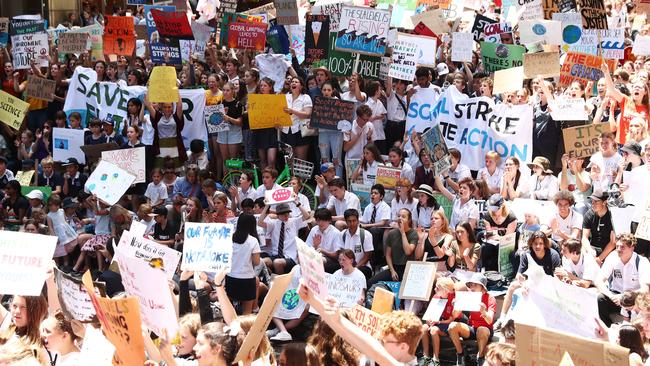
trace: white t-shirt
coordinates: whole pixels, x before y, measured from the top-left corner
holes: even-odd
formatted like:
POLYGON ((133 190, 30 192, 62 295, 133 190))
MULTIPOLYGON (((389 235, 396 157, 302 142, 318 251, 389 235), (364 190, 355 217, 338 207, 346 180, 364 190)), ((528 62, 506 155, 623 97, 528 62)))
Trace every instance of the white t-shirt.
POLYGON ((348 275, 344 274, 342 269, 337 270, 328 280, 331 283, 345 283, 348 291, 333 291, 332 295, 338 300, 342 308, 352 308, 356 306, 363 295, 364 291, 366 288, 366 279, 364 274, 355 267, 354 270, 348 275))
MULTIPOLYGON (((364 128, 359 127, 356 119, 352 124, 352 128, 351 133, 355 135, 362 134, 357 141, 346 153, 346 159, 362 159, 362 154, 363 148, 367 143, 368 134, 371 133, 373 140, 375 135, 374 128, 372 123, 365 123, 364 128)), ((351 140, 351 134, 347 133, 344 133, 343 136, 346 142, 351 140)))
POLYGON ((233 242, 233 249, 230 274, 229 272, 228 277, 243 279, 255 278, 255 272, 253 267, 251 258, 253 254, 261 252, 259 241, 249 234, 247 238, 243 244, 233 242))
POLYGON ((157 186, 152 182, 149 183, 145 192, 145 197, 147 197, 151 202, 153 204, 157 203, 159 200, 163 200, 163 204, 167 200, 168 196, 167 186, 161 181, 157 186))
POLYGON ((469 221, 469 219, 479 219, 479 211, 478 207, 473 199, 468 200, 465 204, 461 204, 460 196, 453 200, 452 216, 450 220, 450 227, 455 228, 458 223, 465 221, 469 221))
POLYGON ((558 191, 559 189, 559 183, 558 178, 552 175, 545 175, 542 180, 539 180, 537 176, 533 174, 529 177, 527 181, 528 185, 527 189, 528 197, 532 199, 543 200, 551 200, 558 191))
MULTIPOLYGON (((378 116, 387 113, 386 109, 381 101, 382 100, 375 100, 372 98, 368 98, 366 105, 368 105, 372 111, 372 117, 378 116)), ((383 120, 379 119, 372 122, 375 131, 373 134, 372 139, 373 141, 380 140, 385 140, 385 136, 383 124, 383 120)))
POLYGON ((327 208, 331 210, 333 208, 335 211, 335 216, 339 216, 343 215, 345 210, 350 209, 355 209, 359 212, 361 212, 360 203, 359 198, 353 193, 349 191, 346 191, 343 200, 339 200, 335 198, 332 194, 327 204, 327 208))
MULTIPOLYGON (((361 243, 361 239, 360 234, 362 228, 359 227, 355 233, 355 234, 351 236, 348 229, 344 230, 342 233, 342 249, 349 249, 353 251, 355 255, 355 259, 358 264, 363 258, 366 252, 371 252, 374 250, 372 234, 367 230, 365 230, 363 243, 361 243)), ((370 268, 369 262, 365 265, 370 268)))
MULTIPOLYGON (((298 111, 303 111, 308 108, 312 108, 313 105, 310 97, 306 94, 302 94, 298 96, 298 98, 294 99, 291 93, 286 94, 287 104, 291 109, 298 111)), ((282 132, 286 134, 291 133, 291 134, 299 132, 302 124, 306 124, 310 119, 301 119, 295 115, 291 115, 292 123, 292 127, 283 127, 282 132)))
POLYGON ((486 167, 479 169, 477 176, 478 179, 485 179, 488 186, 490 190, 499 189, 500 191, 501 185, 501 180, 503 176, 503 170, 498 167, 495 170, 493 174, 489 173, 486 167))
POLYGON ((585 280, 594 281, 598 272, 600 268, 597 263, 595 259, 592 255, 588 254, 582 254, 579 259, 577 264, 571 260, 563 256, 562 259, 562 267, 568 272, 581 279, 585 280))
MULTIPOLYGON (((262 184, 256 189, 255 194, 255 199, 262 197, 263 198, 265 197, 265 193, 267 190, 265 185, 263 184, 262 184)), ((281 188, 282 188, 279 184, 275 183, 274 184, 271 190, 275 190, 281 188)))
POLYGON ((367 96, 365 92, 361 92, 362 98, 362 102, 357 99, 355 94, 349 91, 347 91, 342 94, 341 95, 341 100, 350 101, 354 102, 355 104, 355 110, 367 100, 367 96))
POLYGON ((377 205, 373 204, 372 202, 368 204, 364 210, 363 215, 360 219, 360 222, 366 224, 371 223, 372 213, 376 205, 377 208, 375 218, 375 223, 379 222, 383 220, 390 220, 391 216, 391 209, 385 201, 381 200, 377 205))
MULTIPOLYGON (((573 195, 576 203, 576 207, 584 206, 590 203, 588 198, 592 191, 592 189, 588 189, 587 191, 581 192, 577 184, 576 180, 576 176, 569 170, 567 170, 567 183, 569 186, 569 190, 573 195)), ((591 179, 588 172, 582 171, 580 174, 582 181, 586 184, 591 184, 591 179)), ((560 182, 562 173, 559 173, 557 177, 559 183, 560 182)))
POLYGON ((314 247, 314 238, 317 234, 321 236, 321 242, 319 247, 328 252, 335 252, 340 249, 341 241, 341 232, 333 226, 329 225, 325 231, 321 232, 320 228, 316 224, 310 231, 305 243, 311 247, 314 247))
MULTIPOLYGON (((557 210, 554 215, 548 223, 548 228, 552 227, 553 220, 557 221, 559 230, 567 235, 571 235, 572 230, 575 228, 582 229, 583 223, 583 216, 579 213, 574 210, 570 210, 569 214, 564 220, 559 214, 557 210)), ((563 239, 558 235, 552 233, 552 239, 558 242, 563 239)))
POLYGON ((397 221, 398 214, 400 210, 404 208, 408 210, 412 215, 416 213, 416 208, 418 203, 418 199, 412 199, 411 203, 407 202, 397 201, 397 197, 392 199, 390 207, 391 207, 391 221, 397 221))
POLYGON ((394 92, 387 98, 387 116, 388 120, 394 121, 398 122, 407 120, 406 119, 405 107, 408 110, 407 100, 405 95, 401 97, 394 92), (405 108, 404 109, 398 100, 399 97, 401 99, 405 108))

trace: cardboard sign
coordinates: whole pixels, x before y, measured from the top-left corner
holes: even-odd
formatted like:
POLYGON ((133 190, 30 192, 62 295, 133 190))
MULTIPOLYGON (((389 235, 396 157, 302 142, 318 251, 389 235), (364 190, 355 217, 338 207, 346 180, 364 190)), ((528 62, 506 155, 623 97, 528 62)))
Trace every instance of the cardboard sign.
POLYGON ((10 295, 39 296, 46 278, 46 273, 50 265, 58 239, 56 236, 51 236, 9 231, 3 231, 0 237, 0 293, 10 295))
MULTIPOLYGON (((357 54, 336 50, 335 43, 337 36, 337 32, 330 32, 329 48, 328 55, 328 59, 326 66, 334 76, 351 76, 355 65, 357 54)), ((379 71, 381 64, 381 57, 364 55, 363 53, 359 57, 359 61, 356 72, 365 79, 379 79, 379 71)))
POLYGON ((379 165, 377 169, 375 180, 375 184, 379 184, 383 185, 385 189, 395 189, 398 181, 401 176, 401 168, 396 168, 384 165, 379 165))
POLYGON ((86 44, 86 49, 91 48, 91 59, 94 61, 99 59, 104 60, 103 47, 103 37, 104 27, 100 24, 97 23, 92 25, 76 29, 71 30, 65 33, 84 33, 89 34, 89 40, 86 44))
POLYGON ((439 321, 442 314, 446 306, 448 299, 444 298, 432 298, 426 311, 422 319, 426 321, 439 321))
POLYGON ((276 126, 284 126, 288 127, 292 125, 291 117, 283 110, 287 107, 286 95, 282 94, 248 94, 248 100, 249 106, 248 108, 250 129, 274 128, 276 126))
MULTIPOLYGON (((56 269, 55 274, 55 279, 58 289, 58 296, 62 311, 70 319, 74 319, 84 323, 91 322, 96 320, 96 313, 90 297, 87 292, 87 290, 80 279, 76 278, 56 269)), ((105 285, 102 283, 95 283, 96 288, 100 294, 105 292, 105 285)))
POLYGON ((31 62, 33 59, 38 67, 47 67, 49 64, 48 60, 49 50, 49 43, 48 34, 45 32, 39 32, 12 36, 11 39, 12 47, 13 65, 15 70, 31 69, 31 62))
POLYGON ((558 121, 571 120, 569 121, 578 120, 586 121, 588 117, 585 107, 585 100, 582 98, 571 99, 567 98, 558 98, 548 102, 551 110, 551 115, 554 120, 558 121))
POLYGON ((312 7, 312 14, 317 15, 328 15, 330 18, 330 28, 334 31, 338 31, 341 15, 342 9, 344 5, 348 5, 352 3, 352 1, 328 0, 317 0, 315 4, 312 7))
POLYGON ((19 130, 23 123, 27 111, 29 107, 29 104, 3 91, 0 91, 0 120, 8 126, 15 130, 19 130))
POLYGON ((181 59, 180 48, 178 40, 172 39, 168 42, 164 42, 159 32, 155 21, 151 12, 152 8, 166 12, 173 12, 177 9, 173 6, 159 5, 145 5, 145 18, 148 36, 147 37, 152 61, 156 63, 164 63, 166 55, 170 64, 181 65, 181 59))
POLYGON ((83 275, 82 280, 91 299, 106 338, 114 345, 116 350, 113 356, 113 364, 127 366, 144 364, 146 359, 144 349, 144 344, 138 300, 136 297, 130 297, 119 299, 110 299, 97 296, 92 281, 89 270, 83 275))
POLYGON ((514 67, 523 66, 523 55, 527 52, 524 47, 517 45, 498 44, 496 43, 481 42, 481 53, 485 67, 486 72, 494 72, 498 70, 506 69, 514 67))
POLYGON ((395 299, 395 294, 391 291, 386 290, 378 286, 375 290, 374 296, 371 308, 372 311, 378 314, 382 314, 387 313, 392 311, 395 299))
POLYGON ((517 270, 513 265, 510 259, 511 255, 516 251, 516 233, 511 233, 506 235, 499 238, 498 259, 498 271, 507 279, 513 278, 517 270))
POLYGON ((423 147, 427 152, 436 174, 440 174, 451 166, 451 156, 444 138, 441 133, 439 125, 435 125, 421 136, 423 147))
POLYGON ((104 53, 108 55, 118 55, 131 56, 135 48, 135 33, 133 17, 128 16, 108 16, 107 14, 103 37, 104 45, 104 53))
POLYGON ((368 334, 376 338, 379 338, 381 334, 380 327, 380 315, 360 305, 356 305, 351 311, 350 315, 352 322, 368 334))
POLYGON ((499 22, 497 21, 479 14, 477 14, 474 21, 471 31, 472 36, 474 41, 479 42, 483 39, 484 35, 484 29, 491 24, 496 24, 499 22))
POLYGON ((596 124, 591 124, 562 129, 565 149, 570 158, 587 158, 599 151, 599 137, 601 133, 609 131, 609 125, 605 123, 600 123, 596 124))
POLYGON ((577 7, 576 0, 557 0, 558 11, 562 13, 567 13, 573 11, 577 11, 577 7))
POLYGON ((387 10, 364 7, 343 6, 335 45, 336 49, 351 52, 356 52, 364 54, 383 56, 386 51, 391 13, 387 10))
POLYGON ((292 280, 294 273, 292 272, 288 274, 275 276, 270 288, 258 313, 254 323, 250 330, 247 334, 235 358, 234 363, 244 360, 250 354, 254 354, 259 346, 267 328, 273 317, 273 314, 292 280))
POLYGON ((365 277, 357 277, 347 276, 340 272, 337 274, 326 274, 328 287, 328 291, 329 295, 336 299, 340 306, 345 309, 350 309, 358 305, 360 300, 363 300, 364 289, 366 288, 365 277))
MULTIPOLYGON (((650 199, 646 199, 645 205, 641 207, 641 215, 638 221, 639 221, 635 234, 635 237, 645 240, 650 240, 650 199)), ((647 191, 647 187, 645 187, 646 193, 647 191)))
POLYGON ((59 35, 59 39, 57 48, 59 53, 63 53, 80 54, 87 50, 87 46, 88 40, 90 36, 88 33, 82 33, 66 32, 59 35))
POLYGON ((295 201, 295 197, 291 188, 280 188, 272 190, 267 190, 265 193, 265 203, 268 205, 272 205, 289 202, 295 201))
POLYGON ((244 14, 238 13, 224 13, 222 23, 220 30, 220 45, 227 45, 229 40, 229 24, 234 23, 263 23, 263 17, 244 14))
POLYGON ((95 195, 100 199, 110 205, 115 205, 135 180, 135 176, 113 164, 106 161, 100 161, 96 168, 89 177, 85 185, 86 191, 95 195))
POLYGON ((175 68, 172 66, 157 66, 154 67, 149 80, 148 97, 150 102, 169 103, 179 102, 179 92, 175 68))
POLYGON ((339 121, 347 121, 351 122, 354 120, 355 112, 355 102, 348 101, 332 98, 328 98, 320 96, 316 96, 314 99, 311 117, 311 126, 321 129, 337 130, 338 128, 339 121))
POLYGON ((194 39, 193 33, 186 14, 185 12, 168 12, 153 8, 150 11, 159 33, 160 37, 167 37, 179 39, 187 39, 191 40, 194 39))
POLYGON ((433 287, 437 265, 431 262, 412 261, 408 261, 405 269, 399 293, 399 298, 402 299, 418 300, 423 301, 429 301, 433 287))
POLYGON ((493 93, 498 94, 506 92, 514 92, 519 90, 523 87, 524 77, 523 66, 506 69, 498 70, 494 73, 494 80, 493 93))
POLYGON ((266 43, 266 33, 268 25, 265 23, 231 23, 228 27, 228 47, 232 48, 263 51, 266 43))
POLYGON ((448 33, 452 30, 447 22, 447 16, 444 9, 439 9, 426 11, 412 16, 411 15, 412 24, 419 25, 417 24, 421 23, 436 34, 448 33))
POLYGON ((625 348, 609 342, 584 338, 562 332, 530 326, 520 323, 515 323, 516 332, 515 343, 517 351, 516 363, 522 365, 556 366, 560 363, 565 353, 569 353, 574 360, 579 361, 579 365, 605 366, 616 365, 629 365, 629 350, 625 348))
POLYGON ((532 79, 540 75, 545 78, 560 76, 559 52, 540 52, 538 53, 526 53, 524 56, 523 74, 525 79, 532 79))
POLYGON ((299 238, 295 238, 297 246, 299 259, 301 267, 302 278, 303 278, 307 287, 317 296, 324 300, 328 295, 328 286, 323 264, 322 255, 299 238))
POLYGON ((284 25, 299 24, 300 22, 298 11, 298 5, 296 0, 274 0, 273 2, 275 6, 276 12, 276 18, 277 24, 284 25))
MULTIPOLYGON (((603 61, 603 58, 593 55, 572 52, 568 52, 561 67, 560 78, 560 86, 567 86, 576 80, 581 81, 584 86, 588 81, 592 81, 595 83, 604 75, 600 68, 603 61)), ((610 68, 610 70, 615 70, 617 61, 613 60, 605 60, 610 68)))
POLYGON ((329 16, 325 15, 314 15, 308 14, 306 21, 305 46, 305 60, 309 65, 322 60, 326 60, 328 56, 330 24, 329 16))
POLYGON ((26 91, 25 91, 27 96, 48 101, 52 101, 56 86, 56 81, 43 78, 32 75, 28 75, 28 81, 26 91))
POLYGON ((146 181, 146 172, 145 168, 146 164, 146 158, 145 147, 138 147, 140 148, 123 149, 108 151, 102 151, 102 160, 108 161, 125 170, 136 177, 134 183, 142 183, 146 181))
MULTIPOLYGON (((125 230, 120 238, 118 249, 121 255, 133 258, 137 258, 147 263, 151 263, 153 261, 162 262, 162 269, 167 274, 167 278, 171 280, 175 273, 181 258, 181 253, 165 245, 159 244, 155 241, 144 238, 144 237, 125 230)), ((133 231, 133 223, 132 228, 133 231)))
POLYGON ((225 268, 230 268, 232 260, 232 235, 234 231, 233 225, 217 223, 188 223, 185 224, 185 239, 183 249, 183 254, 181 266, 181 270, 216 272, 225 268))
POLYGON ((204 121, 206 125, 208 134, 213 134, 229 130, 230 124, 224 120, 225 114, 225 110, 223 104, 218 104, 216 105, 206 106, 204 110, 204 121))
POLYGON ((650 36, 644 36, 638 35, 635 39, 633 44, 632 53, 637 56, 645 56, 650 55, 650 36))
POLYGON ((583 29, 608 29, 607 18, 607 11, 605 8, 603 0, 577 0, 577 4, 583 19, 583 29))
POLYGON ((389 77, 396 79, 407 80, 413 80, 415 76, 418 47, 415 43, 398 39, 393 47, 392 62, 390 65, 388 73, 389 77))
POLYGON ((471 62, 473 55, 473 43, 472 34, 463 32, 453 32, 452 37, 451 58, 452 62, 471 62))

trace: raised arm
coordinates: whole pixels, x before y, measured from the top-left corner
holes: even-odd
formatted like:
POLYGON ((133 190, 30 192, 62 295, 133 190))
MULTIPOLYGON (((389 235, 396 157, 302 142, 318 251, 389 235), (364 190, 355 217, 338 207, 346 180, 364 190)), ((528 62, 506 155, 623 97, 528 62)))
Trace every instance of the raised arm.
POLYGON ((601 65, 601 69, 604 75, 603 76, 605 79, 607 91, 607 95, 615 99, 619 104, 626 96, 616 88, 612 78, 611 77, 609 68, 606 62, 603 61, 601 65))

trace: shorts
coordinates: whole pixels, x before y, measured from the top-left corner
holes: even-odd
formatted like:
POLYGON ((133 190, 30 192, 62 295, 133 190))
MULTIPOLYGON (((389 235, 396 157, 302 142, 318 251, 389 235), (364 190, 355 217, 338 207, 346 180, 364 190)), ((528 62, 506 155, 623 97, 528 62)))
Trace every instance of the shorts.
POLYGON ((241 144, 243 140, 242 129, 238 126, 234 126, 230 125, 230 130, 226 131, 218 132, 217 137, 217 143, 222 144, 241 144))
MULTIPOLYGON (((476 340, 476 328, 469 326, 470 331, 470 335, 468 339, 472 340, 476 340)), ((489 340, 493 337, 494 333, 494 330, 490 328, 488 328, 490 331, 490 335, 488 339, 489 340)))
POLYGON ((443 324, 439 324, 433 325, 436 327, 441 331, 448 334, 448 331, 449 323, 441 323, 443 324))
POLYGON ((225 288, 227 293, 230 298, 235 300, 242 301, 250 301, 255 299, 257 290, 255 278, 242 279, 226 276, 225 279, 225 288))

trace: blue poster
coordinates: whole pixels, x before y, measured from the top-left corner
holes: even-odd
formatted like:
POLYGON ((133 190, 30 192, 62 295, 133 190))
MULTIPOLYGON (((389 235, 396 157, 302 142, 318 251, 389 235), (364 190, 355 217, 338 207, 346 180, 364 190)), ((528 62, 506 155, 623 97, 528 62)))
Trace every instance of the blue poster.
POLYGON ((147 31, 151 58, 154 63, 161 63, 166 62, 164 57, 166 53, 169 55, 169 59, 168 63, 173 64, 180 65, 182 61, 181 58, 180 46, 177 40, 171 40, 167 43, 162 42, 151 13, 151 9, 156 9, 167 12, 174 12, 177 8, 174 6, 160 5, 145 5, 144 7, 147 31))

